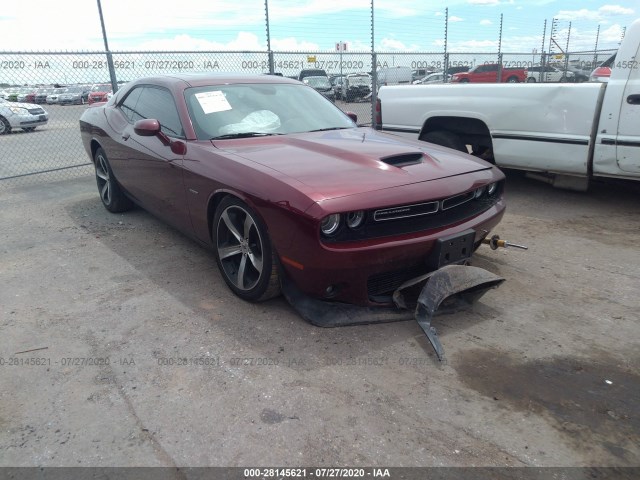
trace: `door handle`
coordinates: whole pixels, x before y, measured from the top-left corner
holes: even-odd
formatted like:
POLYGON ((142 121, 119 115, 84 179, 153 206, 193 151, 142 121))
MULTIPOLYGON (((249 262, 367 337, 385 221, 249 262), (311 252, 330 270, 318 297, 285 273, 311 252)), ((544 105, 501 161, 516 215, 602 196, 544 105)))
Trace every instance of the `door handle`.
POLYGON ((640 105, 640 94, 632 94, 634 95, 629 95, 627 98, 627 103, 634 105, 640 105))
POLYGON ((126 132, 122 134, 122 138, 125 142, 126 141, 130 138, 130 133, 126 132))

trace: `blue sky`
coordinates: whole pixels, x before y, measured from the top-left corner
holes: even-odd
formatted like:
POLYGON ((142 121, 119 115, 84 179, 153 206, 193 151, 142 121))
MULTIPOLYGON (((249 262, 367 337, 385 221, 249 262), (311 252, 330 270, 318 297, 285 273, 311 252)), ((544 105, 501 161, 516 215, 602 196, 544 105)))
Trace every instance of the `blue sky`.
MULTIPOLYGON (((640 16, 639 1, 551 0, 453 0, 445 3, 420 0, 374 0, 375 50, 395 52, 411 51, 440 52, 444 49, 445 6, 449 8, 448 50, 452 52, 497 52, 501 13, 503 17, 502 51, 527 53, 542 48, 543 24, 547 19, 547 48, 552 18, 557 18, 559 44, 565 48, 569 24, 571 20, 570 50, 590 50, 595 44, 596 29, 600 26, 599 48, 616 48, 624 27, 640 16)), ((180 0, 167 9, 164 2, 145 0, 102 0, 111 50, 266 50, 265 0, 180 0)), ((271 48, 278 51, 332 51, 339 40, 347 42, 349 51, 368 51, 371 45, 370 26, 370 0, 269 0, 271 48)), ((4 2, 0 13, 0 29, 3 39, 0 50, 101 50, 103 46, 96 2, 92 0, 31 0, 4 2)))

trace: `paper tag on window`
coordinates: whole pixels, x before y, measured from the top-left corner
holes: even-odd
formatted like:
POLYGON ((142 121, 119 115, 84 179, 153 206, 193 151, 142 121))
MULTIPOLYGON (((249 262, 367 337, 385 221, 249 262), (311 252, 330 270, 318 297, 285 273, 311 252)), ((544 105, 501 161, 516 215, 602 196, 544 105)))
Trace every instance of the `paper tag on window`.
POLYGON ((231 105, 228 102, 222 91, 212 91, 208 92, 195 93, 195 96, 200 104, 205 114, 230 110, 232 109, 231 105))

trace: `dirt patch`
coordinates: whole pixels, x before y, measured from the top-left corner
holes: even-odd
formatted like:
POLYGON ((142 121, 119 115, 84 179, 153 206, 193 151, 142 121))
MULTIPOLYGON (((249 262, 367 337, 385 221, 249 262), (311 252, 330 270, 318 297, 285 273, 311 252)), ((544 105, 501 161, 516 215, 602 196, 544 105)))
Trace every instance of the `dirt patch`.
POLYGON ((505 408, 531 412, 542 416, 555 428, 562 432, 568 444, 583 452, 588 451, 595 463, 604 451, 630 466, 636 466, 640 460, 640 378, 637 367, 640 362, 636 359, 629 364, 624 365, 605 354, 595 355, 591 353, 590 358, 560 357, 530 361, 518 359, 501 352, 476 349, 463 352, 456 361, 458 374, 463 383, 485 396, 491 398, 505 408))

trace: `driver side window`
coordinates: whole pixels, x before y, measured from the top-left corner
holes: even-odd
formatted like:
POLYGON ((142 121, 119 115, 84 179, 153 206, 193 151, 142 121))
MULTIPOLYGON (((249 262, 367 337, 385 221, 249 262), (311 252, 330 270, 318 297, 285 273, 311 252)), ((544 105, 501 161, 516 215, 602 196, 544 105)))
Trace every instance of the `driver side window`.
POLYGON ((151 118, 156 119, 160 122, 161 130, 168 136, 173 137, 184 138, 184 133, 174 101, 170 92, 163 88, 152 86, 140 86, 133 89, 127 96, 120 106, 121 110, 131 124, 139 120, 151 118))

